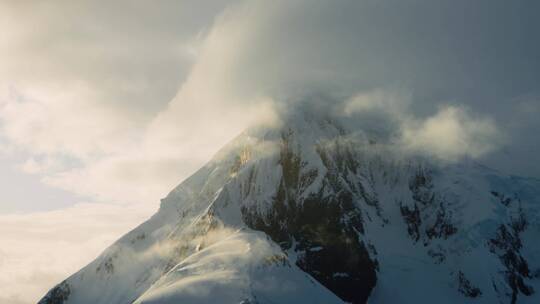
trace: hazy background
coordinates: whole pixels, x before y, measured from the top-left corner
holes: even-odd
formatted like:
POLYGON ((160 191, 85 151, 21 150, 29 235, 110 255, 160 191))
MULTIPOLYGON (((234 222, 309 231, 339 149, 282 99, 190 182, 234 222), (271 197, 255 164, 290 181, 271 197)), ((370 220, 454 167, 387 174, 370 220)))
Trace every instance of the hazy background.
POLYGON ((220 147, 251 123, 272 118, 276 108, 282 110, 321 92, 336 97, 327 103, 343 103, 344 114, 362 112, 367 121, 373 111, 398 121, 397 129, 405 145, 448 161, 470 158, 507 173, 540 178, 540 41, 538 37, 540 4, 536 1, 434 1, 430 0, 296 1, 20 1, 0 0, 0 287, 0 303, 34 303, 47 289, 90 261, 113 240, 152 214, 168 191, 204 163, 220 147))

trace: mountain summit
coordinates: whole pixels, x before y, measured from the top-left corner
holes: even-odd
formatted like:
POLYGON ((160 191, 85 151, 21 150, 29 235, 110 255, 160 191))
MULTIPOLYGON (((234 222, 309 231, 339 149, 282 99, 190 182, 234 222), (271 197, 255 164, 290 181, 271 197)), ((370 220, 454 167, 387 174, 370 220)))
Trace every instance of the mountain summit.
POLYGON ((538 303, 540 299, 540 180, 505 175, 470 161, 448 164, 410 155, 374 134, 365 133, 349 128, 337 119, 311 113, 296 113, 278 127, 257 128, 246 131, 221 150, 211 161, 169 193, 154 216, 109 247, 96 260, 52 289, 39 304, 215 303, 390 303, 538 303))

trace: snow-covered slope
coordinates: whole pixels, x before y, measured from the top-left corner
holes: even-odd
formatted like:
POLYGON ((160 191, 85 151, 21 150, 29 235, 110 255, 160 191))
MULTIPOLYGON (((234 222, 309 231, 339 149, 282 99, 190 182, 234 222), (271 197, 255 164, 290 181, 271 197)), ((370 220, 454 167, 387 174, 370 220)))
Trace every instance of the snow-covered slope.
POLYGON ((239 231, 228 233, 221 231, 217 242, 190 256, 177 265, 159 280, 134 303, 257 303, 261 302, 276 303, 296 303, 305 301, 311 303, 342 303, 337 297, 328 291, 309 276, 290 263, 279 247, 270 240, 263 233, 250 231, 239 231))
POLYGON ((434 303, 540 303, 540 181, 503 175, 470 161, 453 164, 443 164, 405 154, 396 146, 374 133, 360 132, 335 119, 312 113, 300 112, 287 118, 281 127, 249 129, 220 151, 215 158, 176 188, 164 199, 157 214, 118 241, 93 262, 51 290, 39 303, 100 304, 153 303, 313 303, 434 303))

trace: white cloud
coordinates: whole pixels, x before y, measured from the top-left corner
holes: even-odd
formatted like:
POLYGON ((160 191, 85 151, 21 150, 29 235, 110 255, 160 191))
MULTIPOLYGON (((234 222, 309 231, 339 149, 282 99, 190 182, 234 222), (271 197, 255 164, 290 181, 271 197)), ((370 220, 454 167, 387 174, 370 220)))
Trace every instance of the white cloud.
MULTIPOLYGON (((109 185, 146 181, 145 176, 162 176, 167 185, 176 182, 205 161, 224 143, 252 122, 266 116, 272 102, 258 102, 272 98, 286 108, 290 101, 315 91, 334 92, 346 97, 356 92, 391 85, 406 85, 417 80, 439 88, 456 80, 455 64, 441 65, 443 52, 437 52, 444 44, 436 38, 446 36, 409 21, 425 17, 416 4, 398 9, 385 3, 301 1, 212 1, 204 4, 188 1, 156 5, 127 1, 104 5, 86 1, 65 1, 60 4, 41 4, 34 10, 23 4, 4 5, 1 18, 9 30, 6 36, 9 42, 0 45, 0 82, 11 83, 23 100, 4 102, 3 113, 4 134, 13 145, 22 146, 31 153, 68 154, 84 161, 79 166, 47 178, 47 182, 67 188, 84 184, 109 185), (409 34, 416 32, 402 24, 426 31, 425 41, 409 34), (128 165, 133 175, 127 177, 113 173, 128 165), (38 27, 24 20, 32 20, 48 26, 38 27), (173 172, 178 163, 189 169, 173 172), (99 175, 111 181, 97 182, 99 175), (121 180, 103 175, 111 172, 121 180), (218 18, 213 18, 226 7, 218 18)), ((348 113, 386 108, 399 112, 403 108, 412 113, 418 110, 406 103, 422 104, 411 95, 403 105, 402 95, 380 91, 371 96, 356 96, 344 111, 348 113)), ((431 134, 411 125, 406 134, 418 131, 422 142, 410 143, 413 148, 426 144, 431 134)), ((84 188, 76 192, 106 195, 109 190, 84 188)), ((476 146, 465 154, 476 155, 491 149, 476 146)), ((430 98, 428 112, 441 103, 430 98)), ((144 196, 155 200, 164 192, 155 189, 156 194, 144 196)), ((456 34, 445 28, 432 27, 443 33, 456 34)), ((466 128, 480 128, 469 123, 466 128)), ((457 119, 468 119, 459 113, 457 119)), ((447 147, 431 145, 439 150, 447 147)), ((467 138, 478 136, 468 133, 467 138)))
POLYGON ((123 114, 119 109, 97 102, 101 99, 98 93, 85 86, 72 86, 65 90, 55 87, 31 88, 23 92, 15 88, 10 89, 13 93, 8 98, 3 100, 0 109, 0 118, 3 134, 12 144, 29 149, 36 154, 62 154, 85 158, 95 154, 106 152, 112 152, 116 149, 129 147, 130 142, 136 137, 138 122, 132 117, 123 114))
MULTIPOLYGON (((19 154, 28 160, 17 166, 24 172, 41 175, 45 183, 103 200, 156 202, 172 187, 210 157, 218 147, 210 140, 227 140, 223 135, 230 136, 239 128, 226 128, 233 124, 213 129, 220 134, 203 141, 204 131, 200 129, 198 139, 194 139, 193 129, 179 131, 189 133, 187 138, 177 137, 180 141, 162 141, 159 147, 146 134, 148 125, 170 100, 188 73, 198 51, 201 35, 211 23, 215 15, 228 4, 223 1, 208 1, 203 4, 195 1, 170 2, 157 5, 134 1, 120 1, 104 5, 86 1, 62 1, 54 3, 34 4, 31 8, 23 2, 2 2, 0 6, 0 19, 7 32, 0 44, 0 146, 2 153, 19 154)), ((213 113, 206 122, 211 122, 220 115, 213 113)), ((193 118, 196 112, 183 117, 193 118)), ((161 136, 165 132, 156 131, 161 136)))
POLYGON ((266 14, 259 6, 247 20, 238 22, 238 14, 247 12, 251 5, 244 5, 238 12, 230 11, 218 20, 205 37, 200 39, 196 60, 174 98, 162 110, 148 113, 141 117, 109 96, 103 96, 102 87, 95 87, 102 82, 79 82, 69 81, 60 87, 55 84, 38 85, 34 83, 24 90, 10 85, 9 94, 3 94, 3 101, 0 113, 3 134, 12 144, 30 154, 29 160, 20 167, 24 170, 43 173, 43 181, 47 184, 105 201, 128 201, 147 202, 156 201, 180 181, 208 160, 222 146, 250 124, 276 123, 275 103, 261 91, 260 85, 249 86, 246 75, 231 75, 242 65, 239 51, 246 50, 253 34, 252 29, 246 28, 246 23, 258 24, 256 18, 266 14), (35 159, 65 159, 66 154, 72 164, 63 170, 52 170, 35 159))
POLYGON ((465 109, 454 106, 449 106, 440 109, 436 114, 422 121, 409 122, 403 126, 401 142, 405 148, 417 153, 419 152, 448 161, 456 161, 463 157, 467 157, 478 158, 500 147, 503 137, 493 121, 488 118, 476 117, 472 117, 465 109))
POLYGON ((0 269, 0 284, 2 291, 0 298, 0 303, 35 303, 53 286, 91 261, 103 250, 115 240, 150 216, 155 209, 148 206, 97 204, 83 203, 61 210, 26 214, 0 215, 0 225, 2 229, 0 233, 0 269))
POLYGON ((366 129, 365 122, 367 120, 370 128, 381 129, 390 126, 388 134, 392 139, 393 144, 398 148, 409 154, 419 154, 445 161, 458 161, 464 157, 479 158, 493 151, 502 145, 505 137, 491 118, 483 116, 474 115, 463 106, 455 105, 441 106, 433 115, 420 116, 411 109, 412 100, 410 94, 402 90, 386 89, 376 89, 376 90, 359 93, 338 106, 337 112, 356 119, 365 125, 361 127, 366 129), (368 121, 374 117, 378 121, 368 121))
MULTIPOLYGON (((313 4, 307 1, 248 2, 240 1, 232 5, 210 24, 211 17, 202 25, 188 17, 189 30, 183 30, 175 42, 157 40, 160 52, 152 55, 146 65, 154 65, 156 58, 165 58, 169 64, 182 69, 181 64, 170 58, 170 50, 181 45, 191 53, 189 68, 183 66, 183 81, 171 101, 160 100, 161 106, 147 106, 136 96, 151 84, 133 76, 125 61, 131 63, 147 57, 154 32, 145 28, 136 38, 123 37, 116 29, 111 33, 103 32, 100 25, 88 28, 88 23, 71 19, 89 39, 73 41, 75 58, 66 58, 74 67, 64 64, 36 70, 36 75, 20 74, 11 63, 7 65, 15 76, 0 73, 0 80, 14 77, 26 86, 15 85, 0 107, 3 135, 14 145, 30 154, 29 158, 71 158, 64 170, 47 170, 30 161, 21 167, 31 171, 42 170, 44 183, 105 201, 156 201, 177 183, 204 163, 223 145, 250 124, 276 121, 276 108, 286 112, 293 102, 320 90, 346 98, 377 79, 386 79, 377 72, 388 65, 377 65, 379 49, 371 49, 371 37, 356 13, 363 5, 351 3, 330 4, 321 2, 313 4), (88 56, 102 67, 109 59, 128 56, 110 67, 119 71, 101 70, 80 62, 88 56), (107 42, 107 48, 97 47, 95 43, 102 40, 107 42), (135 97, 133 103, 126 103, 125 97, 135 97), (83 79, 74 75, 87 75, 83 79)), ((428 120, 423 126, 411 109, 412 97, 399 90, 367 90, 367 94, 356 95, 346 103, 343 112, 348 115, 363 113, 363 120, 382 128, 390 128, 379 114, 384 112, 390 124, 403 125, 406 145, 416 152, 426 148, 440 156, 445 149, 450 149, 445 158, 466 155, 477 156, 491 149, 477 145, 463 153, 456 151, 453 143, 444 146, 435 144, 433 128, 437 123, 428 120)), ((59 32, 51 46, 45 44, 46 53, 36 57, 36 44, 50 34, 24 24, 11 35, 26 52, 32 51, 33 56, 14 57, 14 62, 27 60, 41 64, 41 57, 57 62, 74 38, 59 32)), ((100 8, 96 17, 83 14, 81 18, 104 22, 124 29, 141 27, 130 21, 110 20, 100 8)), ((52 24, 53 32, 60 29, 54 8, 46 5, 44 10, 34 17, 52 24)), ((467 130, 482 127, 468 123, 462 140, 477 140, 488 132, 467 130)), ((454 118, 463 121, 469 118, 457 114, 438 117, 446 122, 454 118)), ((158 28, 166 38, 174 38, 174 30, 158 28)), ((80 5, 68 5, 68 11, 80 14, 80 5)), ((141 16, 155 21, 158 16, 151 13, 141 16)))

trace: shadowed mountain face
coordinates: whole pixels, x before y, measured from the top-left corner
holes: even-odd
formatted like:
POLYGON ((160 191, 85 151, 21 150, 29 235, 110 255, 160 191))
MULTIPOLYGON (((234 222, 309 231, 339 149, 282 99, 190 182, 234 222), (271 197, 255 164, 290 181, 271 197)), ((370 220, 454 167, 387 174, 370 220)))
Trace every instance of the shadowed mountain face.
POLYGON ((93 262, 51 290, 40 303, 260 303, 421 303, 537 303, 540 299, 540 247, 537 241, 540 236, 540 181, 507 176, 469 161, 452 164, 442 164, 408 155, 386 139, 349 129, 337 119, 311 113, 297 113, 288 117, 280 127, 249 129, 220 151, 215 158, 176 188, 164 199, 157 214, 114 244, 93 262))

